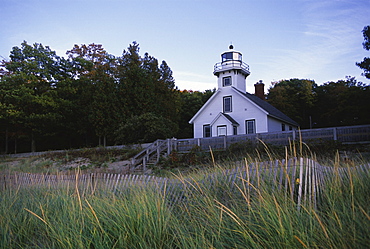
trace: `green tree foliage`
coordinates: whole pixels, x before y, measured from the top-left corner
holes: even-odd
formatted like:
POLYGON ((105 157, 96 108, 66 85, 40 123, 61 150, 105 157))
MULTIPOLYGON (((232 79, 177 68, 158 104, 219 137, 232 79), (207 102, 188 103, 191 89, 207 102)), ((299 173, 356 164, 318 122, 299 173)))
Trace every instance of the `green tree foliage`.
POLYGON ((35 138, 55 134, 56 128, 63 118, 60 112, 62 102, 58 101, 58 95, 57 91, 59 84, 64 80, 69 77, 68 69, 68 62, 58 56, 49 47, 36 43, 31 46, 24 41, 20 47, 14 47, 10 54, 10 61, 2 61, 1 90, 1 95, 3 114, 5 109, 6 124, 11 126, 12 132, 16 134, 27 134, 31 139, 31 150, 35 152, 35 138))
MULTIPOLYGON (((369 79, 370 79, 370 59, 369 57, 365 57, 363 61, 355 64, 364 70, 363 75, 364 76, 369 79)), ((364 37, 363 48, 368 51, 370 50, 370 26, 365 26, 362 32, 364 37)))
MULTIPOLYGON (((68 56, 72 59, 74 65, 77 91, 81 94, 78 100, 78 106, 84 106, 84 110, 88 115, 86 116, 88 123, 92 125, 96 135, 100 138, 104 137, 104 147, 106 144, 106 137, 113 133, 115 131, 120 120, 120 113, 118 109, 118 104, 116 90, 116 84, 114 79, 116 67, 116 58, 108 53, 103 49, 102 45, 93 43, 89 45, 74 45, 73 49, 67 52, 68 56)), ((82 127, 81 131, 85 131, 86 127, 82 127)))
MULTIPOLYGON (((179 121, 179 98, 172 74, 172 72, 164 60, 159 67, 158 60, 146 53, 143 58, 139 54, 139 46, 135 41, 123 53, 122 57, 118 58, 117 72, 118 86, 118 95, 121 102, 123 118, 126 123, 135 119, 135 117, 140 117, 145 114, 149 113, 155 115, 161 119, 172 121, 163 123, 164 127, 163 129, 169 131, 169 127, 175 131, 178 130, 177 122, 179 121), (176 127, 172 126, 176 123, 176 127)), ((167 138, 172 136, 177 133, 169 132, 167 138)), ((132 139, 126 141, 120 140, 124 143, 130 143, 132 139)), ((119 138, 125 138, 124 134, 121 135, 117 134, 119 138)), ((124 129, 119 129, 123 131, 124 129)))
MULTIPOLYGON (((116 131, 124 124, 132 122, 138 117, 153 120, 154 125, 163 125, 158 132, 152 132, 147 135, 137 137, 138 140, 157 139, 153 134, 159 134, 161 138, 174 136, 178 129, 180 106, 180 97, 173 78, 171 69, 164 60, 159 66, 157 59, 147 53, 142 58, 139 54, 139 45, 135 42, 129 45, 128 49, 119 57, 108 54, 100 44, 76 45, 67 52, 68 58, 59 57, 48 47, 37 43, 31 46, 24 41, 20 47, 14 47, 11 52, 9 61, 3 61, 0 65, 0 132, 7 135, 5 145, 2 150, 8 151, 8 140, 27 137, 32 143, 32 150, 36 150, 34 141, 41 141, 45 146, 38 148, 45 149, 76 147, 95 145, 99 138, 104 138, 104 146, 107 140, 111 144, 115 142, 116 131), (150 115, 155 115, 155 119, 150 115)), ((119 134, 121 138, 126 134, 119 134)), ((135 142, 131 140, 122 142, 135 142)))
POLYGON ((120 142, 129 143, 134 143, 141 142, 139 143, 148 142, 152 142, 158 139, 164 139, 175 135, 179 126, 174 122, 169 119, 161 117, 153 113, 145 113, 140 115, 130 117, 125 123, 122 123, 116 133, 116 140, 120 142))
POLYGON ((203 92, 188 90, 190 91, 184 90, 179 92, 180 98, 180 114, 179 131, 176 138, 188 138, 193 137, 193 126, 189 122, 190 120, 205 103, 213 94, 215 91, 215 89, 211 90, 207 90, 203 92))
POLYGON ((164 61, 159 67, 158 60, 146 53, 144 57, 139 56, 139 45, 134 41, 118 60, 117 73, 117 77, 119 81, 119 88, 121 100, 124 101, 123 106, 125 106, 124 112, 126 117, 137 116, 148 112, 156 114, 163 117, 174 121, 178 121, 178 108, 176 104, 178 97, 171 70, 164 61))
POLYGON ((370 86, 369 86, 357 81, 354 77, 347 77, 346 80, 340 80, 336 82, 329 82, 316 87, 315 92, 317 99, 314 110, 314 115, 313 119, 317 127, 343 126, 348 125, 370 124, 370 86))
POLYGON ((328 82, 321 85, 316 85, 314 81, 294 79, 281 81, 273 84, 268 94, 268 102, 298 122, 302 128, 313 128, 370 124, 370 119, 368 113, 370 113, 370 87, 358 81, 353 77, 346 77, 346 79, 335 82, 328 82))
POLYGON ((286 80, 280 80, 282 81, 272 83, 272 86, 269 90, 267 97, 267 101, 281 111, 300 124, 302 128, 310 128, 310 117, 313 113, 313 107, 315 103, 316 98, 314 92, 314 88, 316 87, 316 83, 312 80, 302 79, 298 79, 294 79, 286 80))

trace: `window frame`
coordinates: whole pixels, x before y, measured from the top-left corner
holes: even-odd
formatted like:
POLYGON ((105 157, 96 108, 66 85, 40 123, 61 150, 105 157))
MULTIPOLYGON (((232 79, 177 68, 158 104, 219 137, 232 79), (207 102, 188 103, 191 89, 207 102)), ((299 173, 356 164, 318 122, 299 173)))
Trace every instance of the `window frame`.
POLYGON ((233 85, 232 84, 232 77, 230 76, 225 76, 227 77, 223 77, 222 80, 222 86, 224 87, 233 85), (226 82, 224 81, 228 80, 228 84, 226 84, 226 82))
POLYGON ((225 52, 227 53, 223 53, 222 56, 222 62, 233 60, 233 52, 225 52))
POLYGON ((228 113, 232 112, 232 96, 227 96, 223 97, 223 113, 228 113), (230 100, 229 103, 228 109, 226 109, 227 105, 226 104, 226 100, 230 99, 228 100, 230 100))
POLYGON ((286 127, 285 123, 282 123, 281 126, 282 131, 286 131, 286 127))
POLYGON ((256 132, 256 123, 255 119, 251 119, 249 120, 245 120, 245 134, 255 134, 256 132), (248 125, 248 124, 250 121, 253 125, 253 131, 252 133, 248 132, 250 131, 249 127, 250 128, 248 125))
POLYGON ((211 125, 209 124, 205 124, 207 125, 203 125, 203 137, 212 137, 212 132, 211 125), (206 131, 206 128, 209 128, 209 131, 206 131), (209 134, 209 136, 206 135, 209 134))
POLYGON ((221 126, 217 126, 217 136, 227 136, 227 126, 225 125, 219 125, 221 126), (224 128, 224 132, 225 130, 224 134, 220 134, 220 129, 223 128, 224 128))

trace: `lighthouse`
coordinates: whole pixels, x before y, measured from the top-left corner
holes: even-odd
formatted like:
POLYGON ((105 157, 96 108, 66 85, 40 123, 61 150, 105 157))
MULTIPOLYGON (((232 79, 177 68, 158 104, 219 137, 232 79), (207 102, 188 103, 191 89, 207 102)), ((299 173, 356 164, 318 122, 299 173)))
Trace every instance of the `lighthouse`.
POLYGON ((249 135, 257 133, 274 132, 297 129, 298 124, 293 120, 264 100, 263 85, 262 81, 255 85, 258 94, 251 94, 246 92, 246 78, 250 75, 249 66, 243 62, 241 53, 234 50, 234 46, 230 45, 229 50, 221 54, 221 62, 215 63, 213 73, 217 78, 218 86, 217 90, 191 119, 188 123, 193 124, 194 134, 194 138, 200 138, 226 136, 249 135))
POLYGON ((225 87, 233 86, 234 87, 242 92, 246 92, 246 79, 250 74, 249 65, 242 61, 242 54, 234 49, 233 45, 229 45, 229 50, 221 54, 221 62, 216 63, 214 66, 214 70, 213 74, 218 77, 218 89, 225 87))

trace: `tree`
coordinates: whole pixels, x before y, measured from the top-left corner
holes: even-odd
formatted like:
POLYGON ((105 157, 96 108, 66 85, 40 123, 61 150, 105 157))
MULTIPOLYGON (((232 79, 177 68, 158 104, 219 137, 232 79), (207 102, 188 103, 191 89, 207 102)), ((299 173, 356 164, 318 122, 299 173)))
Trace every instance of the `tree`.
MULTIPOLYGON (((168 67, 167 63, 163 61, 161 65, 158 65, 158 60, 146 53, 143 58, 139 54, 139 45, 134 41, 123 53, 123 54, 118 60, 117 73, 118 85, 117 85, 121 111, 124 115, 125 123, 131 120, 135 117, 140 117, 145 114, 149 113, 165 120, 171 121, 171 123, 165 122, 162 124, 172 128, 177 131, 177 127, 173 128, 173 123, 177 125, 179 112, 178 105, 178 94, 174 82, 171 69, 168 67)), ((169 136, 175 134, 170 131, 169 136)), ((124 132, 124 129, 119 130, 124 132)))
MULTIPOLYGON (((8 76, 2 76, 0 79, 0 119, 1 131, 4 131, 5 137, 5 145, 4 152, 8 154, 9 148, 9 141, 11 137, 15 141, 21 134, 21 129, 18 128, 18 123, 21 118, 23 114, 22 110, 18 106, 18 99, 22 99, 22 94, 28 94, 20 88, 23 87, 13 84, 19 82, 8 76)), ((14 151, 17 152, 16 142, 14 151)))
POLYGON ((369 115, 370 111, 370 87, 358 81, 353 77, 348 77, 344 80, 340 80, 336 82, 328 82, 315 88, 315 92, 317 97, 317 101, 314 110, 314 119, 318 127, 331 127, 336 126, 368 124, 370 123, 370 119, 369 115))
POLYGON ((139 142, 139 143, 152 142, 158 139, 163 139, 172 137, 176 134, 177 130, 177 124, 168 119, 164 118, 152 113, 143 113, 145 114, 130 117, 125 123, 122 123, 116 133, 116 141, 122 143, 127 144, 139 142))
MULTIPOLYGON (((358 62, 355 64, 365 71, 361 74, 370 80, 370 59, 369 57, 365 57, 363 61, 359 63, 358 62)), ((363 30, 364 41, 362 44, 364 49, 368 51, 370 50, 370 26, 366 26, 363 30)))
POLYGON ((55 128, 62 118, 59 112, 60 108, 58 100, 57 88, 59 83, 69 76, 68 71, 64 70, 65 68, 60 66, 69 64, 62 58, 61 58, 47 46, 45 47, 41 44, 36 43, 31 46, 25 40, 20 47, 13 47, 10 56, 10 61, 3 61, 1 74, 2 106, 6 106, 8 117, 8 124, 12 124, 12 127, 18 127, 15 132, 27 134, 31 140, 31 151, 36 151, 35 142, 36 137, 42 137, 54 134, 56 129, 55 128), (10 115, 9 108, 12 108, 14 115, 10 115))
MULTIPOLYGON (((170 68, 164 60, 159 66, 157 59, 147 53, 142 58, 139 54, 139 47, 137 43, 130 44, 128 48, 121 57, 116 57, 107 53, 100 44, 76 45, 67 52, 68 58, 59 57, 48 47, 38 43, 31 45, 24 41, 20 47, 14 47, 11 52, 9 61, 2 61, 0 65, 0 129, 6 134, 5 151, 8 152, 8 138, 17 138, 28 136, 32 145, 32 151, 35 151, 35 141, 41 141, 49 146, 42 149, 65 148, 67 143, 71 146, 78 147, 97 144, 87 140, 91 139, 103 138, 106 145, 106 138, 113 142, 116 130, 128 121, 132 124, 139 116, 139 121, 148 122, 152 120, 154 126, 145 125, 151 129, 138 140, 155 139, 156 134, 160 137, 171 137, 178 131, 179 113, 179 94, 170 68), (159 124, 164 127, 153 127, 159 124), (85 138, 84 143, 79 139, 85 138)), ((119 134, 123 136, 132 134, 119 134)))
POLYGON ((179 131, 177 135, 178 138, 189 138, 193 136, 193 128, 189 121, 214 93, 216 89, 211 90, 207 90, 203 92, 188 90, 179 91, 180 99, 180 112, 179 131))
POLYGON ((150 103, 152 99, 152 94, 154 91, 153 87, 152 82, 147 82, 146 78, 145 71, 142 67, 142 62, 141 58, 139 54, 139 45, 135 42, 129 45, 128 49, 123 51, 123 55, 118 59, 117 76, 119 83, 118 87, 119 89, 119 97, 121 102, 120 106, 123 107, 122 111, 127 119, 128 118, 136 115, 140 115, 147 112, 148 108, 151 108, 150 103))
MULTIPOLYGON (((119 116, 117 96, 114 76, 116 67, 116 58, 105 51, 102 45, 93 43, 88 45, 83 44, 82 46, 74 45, 73 49, 67 51, 67 54, 73 62, 74 68, 74 75, 76 79, 77 87, 81 97, 79 100, 79 106, 85 110, 87 114, 88 123, 92 125, 96 135, 99 137, 99 146, 101 142, 100 138, 103 137, 103 145, 106 146, 106 137, 113 134, 116 129, 119 122, 119 116)), ((81 130, 86 132, 86 124, 81 130)))
POLYGON ((316 84, 313 80, 301 79, 292 79, 288 80, 281 80, 281 81, 272 83, 272 86, 269 90, 267 97, 267 101, 275 107, 300 124, 301 128, 310 128, 311 124, 310 120, 313 113, 312 109, 315 103, 316 99, 314 91, 316 84))

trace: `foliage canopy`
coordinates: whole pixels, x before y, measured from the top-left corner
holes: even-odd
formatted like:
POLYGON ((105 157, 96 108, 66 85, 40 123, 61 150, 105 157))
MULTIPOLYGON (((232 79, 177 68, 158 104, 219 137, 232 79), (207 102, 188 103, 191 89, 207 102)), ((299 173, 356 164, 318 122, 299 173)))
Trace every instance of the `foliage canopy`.
MULTIPOLYGON (((364 70, 363 75, 364 76, 369 79, 370 79, 370 59, 369 57, 365 57, 362 62, 356 63, 357 66, 364 70)), ((363 30, 364 41, 362 44, 364 49, 368 51, 370 50, 370 24, 369 26, 365 26, 363 30)))
MULTIPOLYGON (((139 53, 139 45, 135 41, 123 52, 122 56, 116 57, 108 53, 100 44, 76 45, 67 52, 67 58, 60 57, 47 46, 37 43, 30 45, 25 41, 19 46, 14 47, 10 53, 10 61, 1 61, 0 80, 0 108, 1 130, 6 136, 5 152, 9 151, 8 144, 12 144, 15 152, 27 148, 17 148, 17 141, 29 140, 32 146, 31 150, 36 151, 36 140, 40 145, 37 150, 57 149, 95 145, 98 138, 104 138, 104 144, 117 142, 116 136, 123 137, 117 131, 119 127, 137 116, 154 115, 156 119, 162 120, 163 130, 172 131, 161 136, 165 138, 174 135, 178 129, 179 113, 179 94, 176 88, 171 69, 165 61, 159 64, 157 59, 147 53, 142 57, 139 53)), ((137 137, 137 141, 145 139, 146 134, 140 134, 144 137, 137 137)), ((135 141, 119 141, 125 143, 135 141)))

